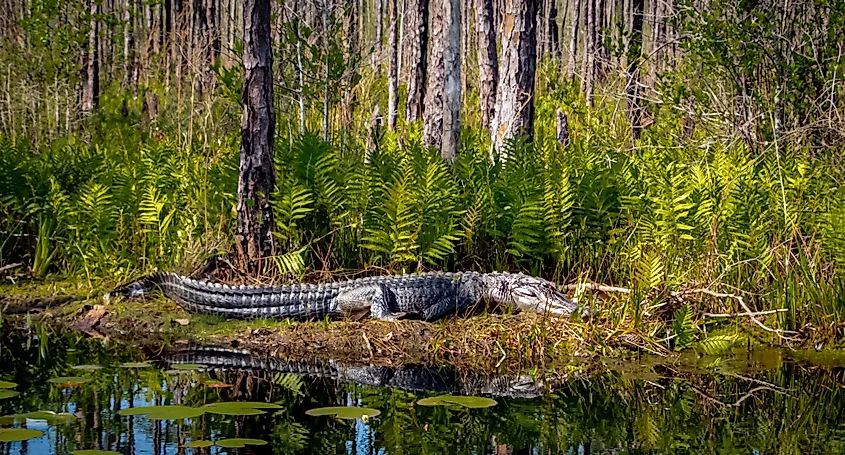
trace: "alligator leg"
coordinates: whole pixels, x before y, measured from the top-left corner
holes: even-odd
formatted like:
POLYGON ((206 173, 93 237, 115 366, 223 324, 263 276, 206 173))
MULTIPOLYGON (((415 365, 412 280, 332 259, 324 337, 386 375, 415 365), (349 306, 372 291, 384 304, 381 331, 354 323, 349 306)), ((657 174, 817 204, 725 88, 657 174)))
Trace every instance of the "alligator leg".
POLYGON ((441 318, 457 311, 458 307, 455 297, 443 297, 434 304, 424 309, 423 314, 423 319, 427 321, 441 318))
POLYGON ((382 320, 395 320, 400 319, 407 315, 405 313, 395 312, 391 312, 391 307, 395 307, 395 297, 392 292, 384 286, 378 285, 370 285, 356 288, 349 290, 338 295, 335 300, 344 314, 348 314, 354 312, 369 309, 371 313, 372 318, 382 320))

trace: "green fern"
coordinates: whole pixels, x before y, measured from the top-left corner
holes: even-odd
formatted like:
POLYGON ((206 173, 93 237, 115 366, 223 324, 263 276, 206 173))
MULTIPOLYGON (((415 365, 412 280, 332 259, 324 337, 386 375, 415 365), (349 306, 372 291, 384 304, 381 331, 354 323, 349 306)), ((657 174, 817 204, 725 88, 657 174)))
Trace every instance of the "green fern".
POLYGON ((680 351, 690 346, 695 340, 695 334, 696 330, 692 312, 688 305, 684 305, 675 311, 672 326, 675 337, 675 350, 680 351))

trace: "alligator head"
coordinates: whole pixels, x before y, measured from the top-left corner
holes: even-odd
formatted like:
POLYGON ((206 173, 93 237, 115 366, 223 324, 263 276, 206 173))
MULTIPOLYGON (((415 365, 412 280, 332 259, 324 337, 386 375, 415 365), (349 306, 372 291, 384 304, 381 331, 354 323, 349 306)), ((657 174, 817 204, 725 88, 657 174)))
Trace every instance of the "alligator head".
MULTIPOLYGON (((494 303, 511 306, 522 311, 545 313, 562 316, 567 316, 579 309, 577 305, 563 294, 554 283, 544 279, 521 274, 497 273, 486 275, 487 298, 494 303)), ((588 314, 585 308, 579 308, 583 316, 588 314)))

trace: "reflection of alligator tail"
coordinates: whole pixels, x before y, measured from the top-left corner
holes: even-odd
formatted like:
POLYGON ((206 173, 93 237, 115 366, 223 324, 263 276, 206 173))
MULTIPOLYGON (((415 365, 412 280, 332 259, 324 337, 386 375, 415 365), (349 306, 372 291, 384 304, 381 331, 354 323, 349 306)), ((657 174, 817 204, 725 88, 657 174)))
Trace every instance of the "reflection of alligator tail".
POLYGON ((543 390, 542 383, 527 376, 488 376, 471 373, 459 373, 451 368, 436 368, 419 365, 407 365, 396 368, 370 365, 352 365, 334 361, 324 362, 316 361, 289 361, 279 358, 253 355, 248 351, 219 348, 194 348, 173 350, 165 353, 163 360, 169 364, 198 364, 207 366, 211 369, 234 370, 256 370, 295 374, 305 376, 327 378, 369 386, 389 387, 414 391, 425 391, 444 392, 463 395, 488 395, 529 398, 539 396, 543 390))

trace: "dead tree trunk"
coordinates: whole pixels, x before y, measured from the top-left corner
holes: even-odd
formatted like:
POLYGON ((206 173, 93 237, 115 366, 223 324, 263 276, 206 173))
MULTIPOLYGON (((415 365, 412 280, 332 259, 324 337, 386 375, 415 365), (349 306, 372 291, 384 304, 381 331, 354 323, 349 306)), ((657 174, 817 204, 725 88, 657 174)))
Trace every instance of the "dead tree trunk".
POLYGON ((398 32, 398 4, 400 0, 393 0, 389 6, 390 10, 388 46, 390 52, 388 74, 388 130, 395 131, 397 122, 398 110, 398 69, 399 57, 398 32))
POLYGON ((505 140, 520 135, 533 138, 534 103, 534 91, 536 64, 536 27, 538 0, 505 0, 503 15, 502 50, 499 68, 500 79, 496 99, 495 117, 491 129, 493 133, 493 154, 497 151, 502 154, 505 140))
POLYGON ((373 19, 375 22, 374 26, 375 28, 375 47, 373 59, 373 68, 380 67, 381 63, 383 46, 383 25, 384 19, 383 15, 384 3, 385 0, 375 0, 375 9, 373 19))
POLYGON ((495 112, 495 100, 498 81, 498 62, 496 38, 496 31, 493 25, 493 0, 478 0, 476 25, 477 31, 477 47, 479 70, 479 94, 481 109, 481 123, 483 128, 489 129, 495 112))
POLYGON ((575 0, 573 8, 574 8, 573 22, 572 29, 572 33, 569 45, 569 58, 567 67, 568 71, 569 79, 574 82, 576 73, 577 61, 577 55, 579 32, 582 6, 583 0, 575 0))
POLYGON ((85 116, 91 113, 97 106, 99 99, 99 66, 98 43, 98 23, 96 19, 98 11, 98 3, 93 0, 88 0, 89 25, 88 36, 88 41, 83 61, 82 75, 81 112, 85 116))
POLYGON ((271 234, 274 226, 270 200, 270 196, 275 186, 273 159, 275 112, 273 101, 272 61, 270 26, 270 0, 245 0, 243 6, 244 30, 244 81, 242 99, 244 110, 241 129, 241 142, 237 210, 237 245, 241 263, 254 272, 258 271, 259 260, 272 254, 273 246, 271 234))
POLYGON ((408 96, 406 107, 406 121, 411 122, 415 121, 423 116, 426 86, 428 55, 428 0, 409 0, 409 5, 407 9, 409 22, 406 28, 408 35, 407 39, 409 51, 408 56, 409 69, 408 96))

